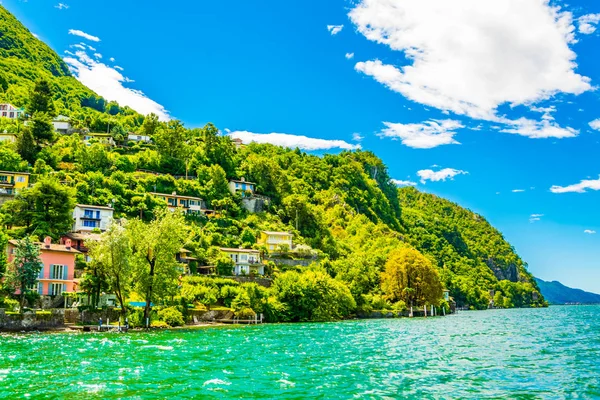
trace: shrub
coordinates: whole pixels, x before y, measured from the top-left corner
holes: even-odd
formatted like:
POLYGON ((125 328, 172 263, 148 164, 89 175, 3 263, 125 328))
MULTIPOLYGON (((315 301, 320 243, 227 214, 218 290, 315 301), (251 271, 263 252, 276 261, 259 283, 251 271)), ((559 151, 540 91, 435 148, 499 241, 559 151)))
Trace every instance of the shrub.
POLYGON ((12 299, 7 298, 5 299, 4 300, 4 305, 8 311, 15 312, 18 310, 19 306, 19 301, 12 299))
POLYGON ((136 310, 131 311, 128 316, 129 327, 136 328, 144 327, 145 325, 144 318, 144 314, 143 310, 136 309, 136 310))
POLYGON ((185 324, 184 318, 182 313, 175 307, 168 307, 158 311, 158 320, 163 321, 167 324, 172 327, 181 326, 185 324))
POLYGON ((169 324, 163 321, 158 320, 156 321, 152 321, 151 323, 151 327, 154 328, 168 328, 169 326, 169 324))
POLYGON ((247 320, 254 319, 256 315, 256 313, 250 308, 246 307, 246 308, 239 309, 241 310, 235 312, 235 316, 242 320, 247 320))

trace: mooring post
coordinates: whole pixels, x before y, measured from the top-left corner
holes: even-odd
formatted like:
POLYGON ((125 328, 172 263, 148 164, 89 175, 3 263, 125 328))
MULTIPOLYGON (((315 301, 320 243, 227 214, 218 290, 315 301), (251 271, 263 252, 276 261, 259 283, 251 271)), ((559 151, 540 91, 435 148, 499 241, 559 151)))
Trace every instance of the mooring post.
POLYGON ((413 316, 413 307, 411 306, 410 308, 409 317, 412 318, 413 316))
POLYGON ((443 316, 445 316, 445 305, 442 309, 443 313, 443 316))
POLYGON ((98 330, 101 331, 102 327, 102 318, 99 318, 99 326, 98 330))
POLYGON ((424 317, 427 317, 427 308, 425 304, 424 307, 424 317))

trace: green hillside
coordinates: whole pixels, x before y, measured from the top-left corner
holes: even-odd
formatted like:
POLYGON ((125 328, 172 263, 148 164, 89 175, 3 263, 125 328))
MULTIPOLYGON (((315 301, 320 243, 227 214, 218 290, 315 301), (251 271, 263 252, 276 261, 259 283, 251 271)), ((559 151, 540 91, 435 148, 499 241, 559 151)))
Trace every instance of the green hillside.
MULTIPOLYGON (((34 116, 33 123, 20 131, 17 144, 0 144, 0 170, 31 172, 33 186, 2 206, 0 216, 3 228, 0 239, 51 236, 57 240, 72 224, 71 210, 74 203, 114 206, 116 218, 123 219, 133 264, 140 268, 125 277, 128 293, 135 297, 148 291, 138 286, 157 278, 161 291, 151 297, 153 302, 168 304, 179 301, 231 307, 242 314, 264 312, 270 320, 287 321, 336 319, 374 310, 404 310, 410 305, 433 304, 446 307, 441 288, 447 288, 457 305, 483 309, 492 301, 499 307, 543 306, 544 300, 525 265, 504 238, 481 217, 447 201, 411 188, 398 190, 391 181, 384 163, 370 151, 358 151, 319 156, 266 144, 236 145, 210 124, 200 129, 187 129, 180 121, 160 122, 154 117, 144 117, 113 104, 101 110, 81 106, 95 95, 76 81, 56 54, 32 35, 1 6, 0 34, 2 73, 9 85, 1 96, 19 105, 28 105, 34 88, 38 104, 45 104, 45 92, 36 85, 40 78, 51 82, 51 95, 59 111, 89 130, 100 129, 112 114, 119 122, 111 132, 119 147, 110 146, 93 140, 85 145, 79 135, 57 135, 47 132, 47 122, 34 116), (153 232, 171 224, 178 233, 169 248, 187 247, 196 259, 190 269, 215 265, 219 274, 231 274, 231 261, 218 248, 256 248, 270 258, 266 271, 274 279, 272 289, 241 286, 230 281, 191 277, 177 285, 177 265, 167 262, 159 278, 148 274, 138 245, 151 237, 143 232, 153 232), (150 192, 201 197, 214 215, 171 216, 163 211, 168 204, 150 192), (244 206, 244 193, 230 193, 227 181, 240 178, 256 183, 256 193, 269 199, 261 213, 249 213, 244 206), (292 231, 296 249, 281 248, 277 257, 256 243, 261 231, 292 231), (152 137, 152 143, 134 143, 123 140, 123 130, 136 130, 152 137)), ((89 293, 115 289, 102 272, 106 266, 79 262, 89 293)), ((0 259, 0 274, 7 268, 0 259)))

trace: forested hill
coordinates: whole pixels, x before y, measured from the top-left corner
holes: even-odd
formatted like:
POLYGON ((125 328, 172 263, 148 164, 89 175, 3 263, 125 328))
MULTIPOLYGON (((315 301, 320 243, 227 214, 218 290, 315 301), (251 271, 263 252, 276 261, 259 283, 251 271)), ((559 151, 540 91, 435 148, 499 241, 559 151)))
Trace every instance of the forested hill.
POLYGON ((353 298, 333 302, 346 305, 343 311, 326 311, 336 319, 352 312, 405 307, 409 304, 439 304, 443 285, 460 306, 484 309, 492 302, 499 307, 541 306, 545 303, 525 265, 499 233, 482 218, 450 202, 412 188, 398 189, 391 181, 386 165, 370 151, 357 151, 319 156, 266 144, 249 144, 238 146, 211 124, 201 128, 188 129, 179 121, 161 122, 154 116, 143 116, 111 102, 95 109, 81 105, 94 94, 70 76, 60 58, 0 6, 0 65, 8 67, 0 70, 8 85, 0 96, 33 110, 30 124, 19 131, 12 121, 0 117, 0 128, 18 134, 17 143, 0 143, 0 170, 31 172, 32 189, 23 191, 0 209, 1 237, 18 239, 29 235, 59 237, 71 228, 73 204, 113 205, 116 218, 139 219, 146 224, 161 215, 167 204, 152 192, 200 197, 215 215, 187 215, 185 222, 190 234, 185 244, 199 265, 223 265, 223 255, 218 248, 259 248, 256 243, 261 231, 286 231, 294 233, 294 253, 288 256, 317 260, 312 266, 289 268, 285 264, 269 266, 269 274, 275 279, 273 295, 283 302, 290 314, 277 320, 306 320, 314 317, 292 315, 299 301, 308 311, 320 305, 329 310, 329 301, 306 302, 302 298, 324 290, 353 298), (382 273, 410 262, 419 267, 417 283, 432 282, 428 293, 409 287, 396 293, 383 283, 382 273), (228 180, 243 178, 256 184, 256 193, 269 199, 264 212, 250 213, 244 208, 243 194, 229 192, 228 180), (55 134, 47 118, 52 107, 69 117, 77 129, 72 135, 55 134), (113 115, 110 132, 117 147, 93 140, 83 144, 80 132, 107 132, 107 121, 113 115), (150 136, 150 143, 127 141, 127 131, 150 136), (286 273, 291 268, 300 275, 286 273), (40 79, 50 82, 49 88, 40 79))
POLYGON ((535 278, 542 293, 550 304, 600 304, 600 294, 597 294, 584 291, 580 289, 576 289, 568 287, 557 281, 548 282, 535 278))
POLYGON ((142 124, 143 117, 128 107, 120 107, 116 102, 109 102, 79 82, 70 72, 68 67, 58 54, 42 41, 38 39, 19 21, 0 4, 0 103, 8 102, 17 107, 27 107, 30 94, 36 82, 43 80, 47 81, 52 90, 56 110, 54 114, 69 115, 75 128, 90 126, 92 130, 106 132, 109 120, 118 122, 115 130, 134 130, 142 124))

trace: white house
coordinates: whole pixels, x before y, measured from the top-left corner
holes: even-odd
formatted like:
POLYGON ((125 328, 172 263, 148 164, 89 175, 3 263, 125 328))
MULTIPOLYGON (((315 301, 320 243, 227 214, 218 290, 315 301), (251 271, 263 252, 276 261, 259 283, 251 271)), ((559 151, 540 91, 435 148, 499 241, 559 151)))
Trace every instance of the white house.
POLYGON ((71 127, 70 118, 62 115, 60 115, 53 119, 52 124, 54 128, 55 131, 62 134, 68 134, 71 129, 71 127))
POLYGON ((241 180, 230 180, 228 185, 231 193, 234 194, 238 192, 242 192, 242 194, 249 192, 254 195, 256 184, 251 182, 246 182, 244 178, 239 179, 241 180))
POLYGON ((145 135, 141 135, 134 133, 129 133, 128 136, 128 141, 141 142, 145 143, 149 143, 152 141, 151 140, 150 136, 145 135))
POLYGON ((16 119, 24 115, 26 111, 22 108, 17 108, 12 105, 8 103, 3 103, 1 104, 0 105, 0 117, 3 117, 11 119, 16 119))
POLYGON ((6 130, 2 133, 0 133, 0 142, 5 142, 14 143, 17 141, 17 137, 16 134, 12 133, 8 133, 6 130))
POLYGON ((220 248, 221 251, 229 256, 235 263, 233 274, 236 275, 249 275, 252 273, 260 275, 264 275, 264 266, 261 262, 260 251, 251 249, 220 248))
POLYGON ((275 251, 285 247, 289 250, 293 250, 293 234, 288 232, 261 231, 261 237, 257 241, 259 245, 264 245, 270 251, 275 251))
POLYGON ((104 206, 89 205, 77 204, 73 211, 73 217, 74 221, 73 232, 90 231, 97 229, 104 231, 107 229, 110 222, 113 218, 114 209, 112 207, 104 206))

